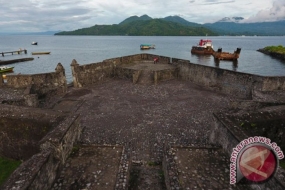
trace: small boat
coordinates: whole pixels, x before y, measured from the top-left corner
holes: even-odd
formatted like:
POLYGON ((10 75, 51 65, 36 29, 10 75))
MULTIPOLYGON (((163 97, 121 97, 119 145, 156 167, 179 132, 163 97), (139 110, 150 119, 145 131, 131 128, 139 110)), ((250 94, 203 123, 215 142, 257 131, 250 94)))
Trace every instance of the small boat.
POLYGON ((39 55, 50 54, 50 52, 32 52, 32 55, 39 55))
POLYGON ((0 73, 8 72, 12 72, 14 67, 1 66, 0 69, 0 73))
POLYGON ((215 52, 211 55, 213 55, 215 59, 222 60, 237 60, 239 57, 241 50, 241 48, 237 48, 237 50, 232 53, 226 52, 222 52, 222 48, 219 48, 218 51, 215 52))
POLYGON ((140 47, 141 50, 154 49, 155 49, 155 45, 147 44, 141 44, 140 47))
POLYGON ((37 45, 39 43, 37 42, 32 42, 31 45, 37 45))
POLYGON ((214 52, 212 42, 211 40, 207 40, 201 39, 197 45, 196 46, 192 46, 191 53, 194 54, 205 54, 210 55, 214 53, 215 51, 214 52))

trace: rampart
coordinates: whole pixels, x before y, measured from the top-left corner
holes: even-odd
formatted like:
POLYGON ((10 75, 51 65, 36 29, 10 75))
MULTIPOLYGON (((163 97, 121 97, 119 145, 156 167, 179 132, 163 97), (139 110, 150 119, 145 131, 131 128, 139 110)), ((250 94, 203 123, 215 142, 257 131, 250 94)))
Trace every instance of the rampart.
POLYGON ((1 74, 0 79, 0 86, 6 86, 10 88, 21 89, 25 89, 24 92, 24 105, 32 107, 38 107, 39 105, 39 99, 40 99, 44 98, 50 94, 55 94, 53 93, 61 94, 66 92, 67 90, 67 83, 65 74, 65 70, 61 64, 62 63, 58 63, 57 67, 55 68, 55 72, 47 73, 36 74, 26 75, 27 74, 7 75, 6 78, 6 84, 4 81, 1 74))
MULTIPOLYGON (((101 62, 85 65, 79 65, 74 59, 71 65, 73 78, 73 83, 75 87, 81 87, 100 82, 107 78, 112 77, 127 78, 131 80, 135 83, 138 79, 140 74, 140 70, 129 69, 121 66, 126 65, 132 65, 137 62, 152 61, 155 57, 159 57, 159 63, 173 65, 177 67, 177 74, 173 73, 174 76, 183 80, 187 80, 212 89, 236 96, 236 97, 245 99, 260 98, 263 93, 275 91, 285 91, 285 77, 269 77, 243 73, 217 68, 195 64, 194 64, 187 60, 180 59, 148 54, 136 54, 138 55, 126 56, 112 59, 108 59, 101 62)), ((154 71, 153 76, 153 80, 155 84, 161 79, 161 80, 165 79, 162 71, 158 72, 154 71)))
MULTIPOLYGON (((262 137, 266 137, 270 139, 272 144, 274 142, 279 145, 282 151, 285 147, 285 137, 284 128, 282 128, 284 117, 285 110, 280 108, 276 110, 272 109, 263 109, 261 113, 258 111, 251 112, 247 114, 234 114, 214 113, 214 121, 212 131, 210 138, 210 142, 220 144, 228 155, 232 154, 234 148, 242 141, 251 137, 259 136, 262 137)), ((280 190, 284 189, 285 185, 284 180, 285 174, 283 169, 279 168, 277 171, 276 175, 266 182, 268 183, 257 184, 253 184, 251 188, 262 189, 273 189, 280 190)))
MULTIPOLYGON (((43 123, 47 118, 53 127, 51 131, 45 131, 46 135, 42 138, 39 136, 38 142, 34 143, 37 147, 29 147, 29 149, 38 149, 32 156, 23 163, 14 172, 2 187, 2 189, 8 190, 13 189, 50 189, 57 175, 58 170, 62 167, 66 160, 72 150, 73 146, 79 138, 82 130, 82 128, 79 122, 81 118, 77 115, 71 115, 64 118, 60 117, 61 113, 52 111, 48 114, 42 110, 36 109, 31 110, 30 108, 28 113, 25 108, 21 109, 15 109, 10 106, 5 106, 5 109, 13 112, 14 117, 20 116, 20 118, 29 118, 31 121, 39 116, 41 118, 43 123), (57 123, 54 127, 53 125, 57 123)), ((15 136, 22 136, 21 129, 20 129, 13 132, 12 134, 19 133, 15 136)), ((10 126, 11 130, 20 128, 22 126, 16 125, 10 126)), ((7 117, 0 117, 1 121, 11 115, 7 111, 7 117)), ((7 134, 7 137, 12 140, 11 134, 7 134)), ((38 130, 43 128, 37 126, 38 130)), ((33 141, 36 139, 29 139, 28 140, 33 141)), ((33 132, 32 128, 29 133, 33 132)))
POLYGON ((13 88, 30 88, 29 90, 31 94, 36 94, 40 96, 42 96, 51 91, 55 91, 61 93, 62 93, 66 92, 67 88, 67 84, 65 74, 65 70, 59 62, 56 68, 55 67, 55 72, 49 73, 36 74, 28 75, 19 74, 17 75, 7 75, 7 86, 13 88))
MULTIPOLYGON (((76 60, 72 60, 71 66, 73 78, 73 83, 75 87, 82 87, 88 85, 97 83, 107 78, 112 77, 127 78, 135 82, 135 78, 139 76, 139 71, 122 67, 123 66, 133 65, 140 61, 152 61, 155 57, 159 57, 159 63, 167 64, 170 63, 170 58, 162 56, 147 54, 138 54, 136 55, 126 56, 112 59, 108 59, 98 63, 94 63, 85 65, 79 65, 76 60)), ((162 81, 164 78, 162 72, 157 71, 152 76, 157 78, 157 80, 161 79, 162 81)))
MULTIPOLYGON (((102 82, 110 78, 116 77, 129 79, 132 83, 137 83, 142 75, 142 70, 133 69, 129 67, 141 63, 151 63, 154 58, 159 58, 159 64, 170 65, 176 69, 150 71, 150 75, 154 85, 161 81, 176 78, 180 80, 189 81, 208 88, 243 99, 269 101, 279 102, 283 100, 285 88, 285 77, 270 77, 248 74, 194 64, 187 60, 149 54, 136 54, 138 55, 125 56, 112 59, 108 59, 98 63, 93 63, 85 65, 79 65, 76 60, 72 60, 71 67, 74 87, 79 88, 102 82)), ((4 112, 0 117, 0 121, 10 121, 10 125, 13 125, 12 120, 22 118, 27 124, 37 118, 43 118, 40 124, 44 123, 48 128, 40 130, 45 132, 37 138, 38 142, 31 142, 34 146, 34 151, 25 157, 25 161, 11 176, 1 188, 6 189, 50 189, 63 166, 80 136, 83 127, 80 125, 81 116, 72 114, 68 116, 52 111, 49 113, 50 117, 45 118, 40 109, 35 109, 30 113, 24 108, 14 108, 11 106, 5 106, 0 109, 4 112), (11 119, 11 115, 16 117, 11 119), (59 115, 63 117, 58 118, 59 115)), ((62 93, 67 92, 67 86, 64 68, 59 63, 55 71, 56 72, 31 75, 8 75, 6 84, 0 77, 0 86, 5 85, 12 88, 25 88, 29 97, 36 95, 33 100, 38 99, 38 96, 43 96, 51 91, 62 93)), ((222 148, 228 153, 242 138, 235 137, 224 124, 216 114, 215 116, 215 125, 211 139, 219 139, 219 144, 226 145, 222 148)), ((18 159, 23 157, 21 152, 21 155, 4 155, 18 159)), ((27 105, 36 107, 38 103, 34 103, 31 99, 27 105)), ((271 185, 279 184, 278 178, 275 179, 271 185)), ((165 177, 169 188, 171 179, 165 177)), ((128 175, 128 171, 123 171, 124 175, 128 175)), ((0 149, 10 149, 4 146, 0 149)), ((164 165, 165 171, 168 165, 164 165)), ((169 161, 170 157, 164 159, 169 161)), ((16 147, 14 150, 22 148, 16 147)), ((28 133, 26 137, 30 137, 28 133)))
POLYGON ((33 109, 25 107, 21 107, 6 105, 1 105, 0 115, 0 155, 13 159, 17 160, 21 160, 25 161, 40 151, 39 141, 48 133, 54 129, 58 124, 61 121, 66 117, 64 114, 52 111, 44 111, 40 109, 33 109), (39 121, 38 118, 42 118, 39 121))

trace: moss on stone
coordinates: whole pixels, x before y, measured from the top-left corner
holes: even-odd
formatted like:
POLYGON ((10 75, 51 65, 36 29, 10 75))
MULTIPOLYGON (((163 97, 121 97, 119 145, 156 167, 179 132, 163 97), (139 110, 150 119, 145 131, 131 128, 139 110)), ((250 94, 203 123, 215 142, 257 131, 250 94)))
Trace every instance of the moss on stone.
POLYGON ((263 49, 269 52, 283 54, 285 55, 285 47, 281 46, 283 45, 280 45, 276 46, 268 46, 263 49))
POLYGON ((284 169, 285 169, 285 161, 283 160, 282 159, 279 163, 280 167, 284 169))
POLYGON ((11 174, 21 163, 20 161, 13 160, 1 157, 0 158, 0 187, 11 174))

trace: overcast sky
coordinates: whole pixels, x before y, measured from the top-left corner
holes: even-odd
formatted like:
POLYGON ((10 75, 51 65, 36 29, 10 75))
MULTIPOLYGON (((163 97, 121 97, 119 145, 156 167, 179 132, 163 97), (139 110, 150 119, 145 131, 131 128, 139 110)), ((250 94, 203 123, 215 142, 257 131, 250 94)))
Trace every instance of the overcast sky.
POLYGON ((0 13, 1 17, 0 24, 0 32, 28 32, 55 31, 59 30, 66 31, 92 26, 96 24, 117 24, 129 17, 135 15, 139 16, 146 14, 153 18, 160 18, 177 15, 191 22, 202 23, 214 22, 226 17, 230 17, 237 16, 244 17, 246 22, 256 22, 281 20, 285 20, 285 0, 154 0, 66 0, 0 0, 0 13))

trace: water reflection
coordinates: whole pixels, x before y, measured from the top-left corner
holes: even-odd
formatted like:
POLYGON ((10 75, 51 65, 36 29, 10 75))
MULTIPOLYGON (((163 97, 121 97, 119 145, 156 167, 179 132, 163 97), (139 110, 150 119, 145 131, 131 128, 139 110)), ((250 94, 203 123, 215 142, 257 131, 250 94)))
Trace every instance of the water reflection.
POLYGON ((233 70, 236 71, 237 71, 238 65, 238 60, 233 60, 232 63, 233 61, 232 66, 233 70))
POLYGON ((214 59, 215 65, 215 67, 219 68, 220 60, 218 59, 214 59))
POLYGON ((191 60, 195 60, 195 62, 201 64, 208 65, 208 62, 209 64, 212 57, 212 55, 207 55, 193 54, 191 52, 191 60))
POLYGON ((225 64, 232 63, 232 69, 233 71, 237 71, 238 65, 238 60, 234 60, 228 61, 230 60, 224 60, 214 59, 215 65, 215 67, 220 68, 220 63, 221 61, 222 63, 221 64, 225 64))

